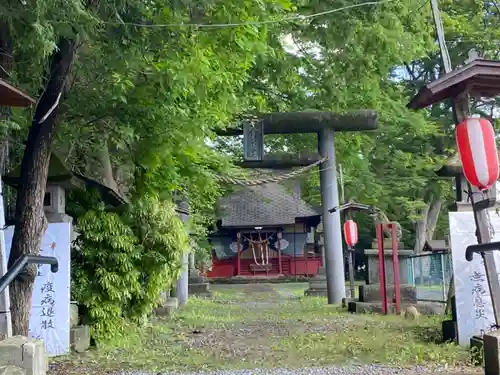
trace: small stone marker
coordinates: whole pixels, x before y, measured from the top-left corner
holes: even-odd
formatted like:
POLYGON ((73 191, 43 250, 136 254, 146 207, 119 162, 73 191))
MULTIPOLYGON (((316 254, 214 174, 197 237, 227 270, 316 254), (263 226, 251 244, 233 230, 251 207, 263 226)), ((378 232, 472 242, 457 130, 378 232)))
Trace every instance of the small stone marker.
POLYGON ((413 320, 417 319, 420 315, 420 314, 415 306, 411 305, 406 308, 404 312, 404 318, 408 320, 413 320))
POLYGON ((90 330, 89 326, 85 325, 81 325, 79 326, 75 326, 70 329, 70 341, 72 349, 76 352, 80 353, 84 352, 89 349, 90 345, 90 330))
POLYGON ((77 326, 79 322, 79 317, 78 304, 75 302, 71 302, 70 307, 70 327, 72 328, 77 326))
POLYGON ((212 293, 210 289, 210 283, 206 282, 205 277, 201 275, 195 270, 191 270, 191 274, 189 278, 188 291, 189 289, 189 295, 204 297, 211 297, 212 293))
POLYGON ((309 280, 309 288, 304 293, 305 296, 326 297, 328 294, 327 288, 326 273, 325 267, 321 267, 318 271, 318 275, 315 276, 309 280))
POLYGON ((498 375, 500 372, 500 330, 497 330, 484 334, 483 339, 483 351, 484 365, 485 375, 498 375))
POLYGON ((168 297, 164 305, 156 309, 155 310, 155 315, 158 316, 162 317, 167 316, 171 316, 174 312, 174 311, 178 309, 178 299, 174 297, 168 297))

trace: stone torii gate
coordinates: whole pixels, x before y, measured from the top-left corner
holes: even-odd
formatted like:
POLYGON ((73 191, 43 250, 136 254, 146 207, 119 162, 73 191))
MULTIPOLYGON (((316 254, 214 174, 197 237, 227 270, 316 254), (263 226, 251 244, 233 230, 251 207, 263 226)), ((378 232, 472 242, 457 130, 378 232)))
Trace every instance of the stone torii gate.
POLYGON ((325 264, 328 293, 328 304, 340 304, 345 296, 344 266, 340 216, 339 212, 329 212, 329 208, 339 206, 335 150, 334 138, 335 132, 377 130, 377 112, 370 110, 362 110, 342 114, 327 112, 313 111, 265 114, 254 119, 242 121, 237 127, 224 129, 216 133, 221 136, 236 136, 243 135, 244 155, 243 167, 258 168, 287 169, 295 166, 308 165, 312 161, 310 157, 306 159, 300 158, 278 159, 264 155, 264 134, 295 134, 314 133, 318 135, 318 154, 316 160, 326 159, 321 163, 320 172, 321 195, 323 218, 325 253, 325 264))

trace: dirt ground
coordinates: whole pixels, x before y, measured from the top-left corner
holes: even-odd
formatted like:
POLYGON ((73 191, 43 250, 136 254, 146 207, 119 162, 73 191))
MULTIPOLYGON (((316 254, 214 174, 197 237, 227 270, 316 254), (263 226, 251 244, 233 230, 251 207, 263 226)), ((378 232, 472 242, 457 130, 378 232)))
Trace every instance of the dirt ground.
POLYGON ((443 317, 422 317, 415 321, 408 321, 399 316, 359 315, 349 314, 340 307, 327 304, 325 298, 303 297, 307 283, 277 284, 213 285, 213 299, 193 298, 172 317, 154 320, 146 328, 133 328, 120 340, 115 340, 83 355, 74 355, 58 360, 52 366, 52 374, 67 374, 70 366, 73 374, 102 373, 112 371, 179 371, 224 370, 263 368, 299 368, 323 366, 365 366, 382 365, 397 369, 418 367, 420 372, 443 368, 462 373, 479 370, 471 366, 467 350, 451 344, 440 344, 440 327, 443 317))

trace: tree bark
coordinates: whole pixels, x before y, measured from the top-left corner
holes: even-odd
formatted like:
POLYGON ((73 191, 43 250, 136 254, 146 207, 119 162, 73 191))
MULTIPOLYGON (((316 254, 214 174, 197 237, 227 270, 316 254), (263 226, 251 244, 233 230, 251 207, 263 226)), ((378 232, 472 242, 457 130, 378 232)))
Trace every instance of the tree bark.
POLYGON ((439 217, 441 210, 443 201, 440 199, 433 199, 430 203, 427 220, 426 227, 426 240, 431 241, 433 238, 434 234, 439 217))
MULTIPOLYGON (((61 95, 76 52, 76 42, 68 39, 62 39, 58 44, 58 48, 52 56, 45 89, 40 98, 33 117, 21 165, 20 180, 16 203, 15 226, 9 260, 9 269, 19 257, 28 254, 38 254, 43 234, 47 226, 45 215, 43 209, 43 198, 45 193, 51 149, 56 130, 57 103, 61 95)), ((32 265, 10 285, 10 290, 13 334, 27 336, 33 286, 36 275, 36 267, 32 265)))
POLYGON ((420 212, 420 219, 416 222, 416 226, 415 235, 416 235, 414 249, 414 254, 420 254, 425 244, 426 238, 426 233, 427 223, 430 205, 426 203, 426 205, 420 212))

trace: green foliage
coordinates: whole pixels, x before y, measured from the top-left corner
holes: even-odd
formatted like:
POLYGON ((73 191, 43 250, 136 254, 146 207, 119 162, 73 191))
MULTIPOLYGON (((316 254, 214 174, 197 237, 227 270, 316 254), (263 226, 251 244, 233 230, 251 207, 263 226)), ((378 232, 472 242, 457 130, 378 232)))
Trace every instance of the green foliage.
POLYGON ((76 242, 72 257, 72 297, 86 307, 87 315, 97 338, 119 334, 125 319, 131 319, 138 322, 144 320, 160 302, 161 293, 167 291, 179 276, 181 254, 188 250, 188 238, 183 226, 175 211, 175 205, 169 201, 161 201, 155 196, 144 196, 131 204, 129 210, 121 214, 107 212, 102 209, 90 210, 78 220, 78 230, 80 234, 76 242))
MULTIPOLYGON (((409 99, 425 84, 433 80, 442 68, 435 39, 435 27, 428 2, 398 1, 374 6, 366 6, 283 25, 284 48, 254 69, 250 86, 259 93, 254 98, 255 106, 264 111, 305 110, 312 109, 342 111, 373 107, 379 114, 379 130, 371 132, 340 133, 336 135, 337 162, 343 166, 346 198, 375 205, 387 212, 390 219, 399 221, 403 226, 405 243, 412 249, 415 239, 415 222, 421 219, 421 210, 433 200, 444 200, 443 208, 453 197, 451 180, 440 180, 436 172, 455 149, 454 128, 449 103, 434 106, 429 110, 411 111, 406 108, 409 99)), ((498 58, 499 21, 500 9, 492 3, 475 1, 465 2, 439 0, 447 42, 454 66, 462 64, 470 48, 476 48, 487 58, 498 58)), ((272 151, 295 153, 315 150, 317 141, 315 135, 266 136, 266 142, 272 151)), ((314 171, 302 177, 303 191, 307 200, 316 204, 320 203, 318 173, 314 171)), ((346 5, 345 1, 302 2, 297 10, 304 14, 324 11, 346 5)), ((472 102, 472 111, 492 117, 499 100, 484 101, 476 100, 472 102)), ((361 237, 374 235, 373 222, 358 216, 361 237)), ((438 236, 446 235, 447 211, 443 209, 436 231, 438 236)))
MULTIPOLYGON (((405 240, 411 248, 414 240, 414 225, 429 196, 443 194, 450 189, 450 184, 437 182, 435 172, 442 164, 445 158, 436 145, 445 135, 437 122, 424 111, 415 112, 405 108, 409 99, 407 87, 401 78, 403 65, 416 57, 435 52, 436 47, 433 43, 433 29, 430 23, 430 13, 421 11, 421 4, 410 1, 399 1, 380 5, 356 8, 316 18, 311 21, 284 25, 284 31, 289 37, 285 50, 296 52, 285 53, 278 64, 276 59, 270 62, 286 68, 287 80, 282 80, 279 74, 265 80, 261 77, 267 71, 255 70, 255 81, 265 86, 268 92, 282 92, 280 99, 270 95, 259 97, 259 105, 267 110, 330 110, 339 112, 367 108, 375 109, 379 115, 379 127, 378 131, 340 133, 336 135, 337 162, 343 166, 346 198, 377 206, 387 212, 390 219, 400 221, 405 230, 405 240)), ((273 151, 295 153, 314 150, 317 146, 316 135, 266 136, 266 140, 273 151)), ((319 176, 316 170, 302 177, 304 198, 314 204, 320 204, 319 176)), ((303 13, 318 12, 342 6, 346 2, 334 0, 320 3, 314 2, 304 4, 299 10, 303 13)), ((359 234, 373 236, 372 220, 363 220, 359 234)))
POLYGON ((141 294, 141 271, 133 265, 141 256, 138 246, 138 240, 131 229, 123 223, 119 215, 98 210, 91 210, 78 220, 78 228, 79 234, 72 256, 72 297, 88 309, 87 313, 95 333, 98 337, 104 334, 115 333, 119 328, 126 313, 124 309, 135 295, 141 294))
POLYGON ((194 252, 195 260, 195 268, 198 270, 202 270, 202 269, 206 271, 211 268, 212 264, 212 247, 210 243, 206 240, 202 240, 198 242, 192 242, 192 248, 194 252))
MULTIPOLYGON (((116 179, 118 190, 132 202, 126 212, 107 213, 94 195, 86 198, 73 193, 70 210, 78 219, 80 251, 74 251, 73 297, 87 307, 89 318, 98 335, 116 333, 122 319, 131 318, 137 320, 151 311, 157 302, 160 291, 166 290, 178 274, 178 257, 187 247, 186 229, 198 241, 202 241, 213 220, 215 202, 222 190, 213 174, 231 169, 230 158, 212 150, 213 130, 228 125, 238 113, 246 111, 248 103, 245 84, 256 59, 274 53, 267 41, 272 26, 245 25, 234 28, 203 29, 193 25, 272 20, 293 10, 288 0, 254 2, 245 0, 230 2, 219 0, 204 2, 186 2, 121 0, 100 2, 75 0, 59 4, 51 0, 46 0, 29 7, 19 3, 0 6, 0 39, 5 29, 12 44, 12 79, 33 95, 43 89, 48 61, 60 38, 77 38, 79 42, 77 53, 58 111, 59 127, 54 147, 72 170, 108 184, 110 175, 103 173, 102 151, 108 151, 112 169, 111 177, 116 179), (170 202, 174 193, 183 195, 190 203, 193 219, 185 229, 179 222, 170 202), (185 27, 137 27, 132 24, 192 24, 185 27)), ((21 129, 15 133, 15 138, 24 139, 30 123, 30 113, 24 113, 21 129)))
MULTIPOLYGON (((241 143, 215 138, 215 131, 231 124, 240 114, 275 111, 328 110, 340 112, 371 107, 381 115, 378 131, 336 134, 337 160, 344 168, 346 198, 377 205, 404 226, 407 246, 412 244, 421 209, 433 198, 450 199, 451 183, 438 180, 435 173, 455 146, 449 103, 414 113, 405 107, 409 98, 424 84, 435 79, 440 66, 429 4, 408 0, 400 0, 332 12, 324 12, 351 4, 345 0, 303 1, 274 0, 252 1, 211 0, 202 2, 117 0, 101 2, 43 0, 0 4, 0 40, 13 48, 0 52, 9 59, 9 79, 36 97, 44 87, 47 66, 60 38, 76 38, 81 42, 58 112, 59 127, 54 147, 71 169, 98 180, 103 180, 101 152, 107 150, 119 191, 132 202, 125 212, 106 212, 95 191, 90 195, 74 193, 69 199, 70 213, 78 219, 80 251, 74 251, 73 296, 87 307, 89 317, 97 333, 118 332, 121 319, 139 320, 157 304, 159 292, 166 289, 177 275, 179 255, 188 247, 186 231, 194 238, 199 263, 209 259, 210 247, 204 242, 214 220, 216 201, 225 191, 213 175, 234 170, 232 162, 241 155, 241 143), (171 200, 174 193, 183 195, 191 204, 191 222, 184 228, 178 220, 171 200), (226 27, 199 27, 234 22, 243 25, 226 27), (132 24, 170 25, 166 27, 137 27, 132 24), (295 17, 320 12, 318 17, 295 17), (273 22, 289 16, 293 18, 285 22, 273 22)), ((476 47, 488 58, 498 58, 500 11, 492 2, 439 0, 453 64, 461 64, 469 48, 476 47)), ((18 161, 32 113, 15 109, 9 119, 1 119, 0 134, 13 138, 11 160, 18 161)), ((317 143, 314 135, 265 136, 271 151, 295 153, 315 150, 317 143)), ((319 174, 315 171, 301 176, 307 200, 319 204, 319 174)), ((474 110, 490 116, 498 103, 473 102, 474 110)), ((372 236, 372 220, 359 218, 361 239, 372 236)), ((440 221, 437 230, 445 235, 446 221, 440 221)))
POLYGON ((141 292, 135 295, 129 306, 132 316, 136 317, 147 316, 160 302, 160 294, 168 289, 180 276, 180 263, 182 254, 189 250, 189 239, 183 224, 176 213, 175 204, 170 201, 161 200, 156 196, 148 195, 141 198, 132 205, 127 220, 138 240, 140 255, 134 262, 135 268, 141 272, 141 281, 142 287, 141 292))

